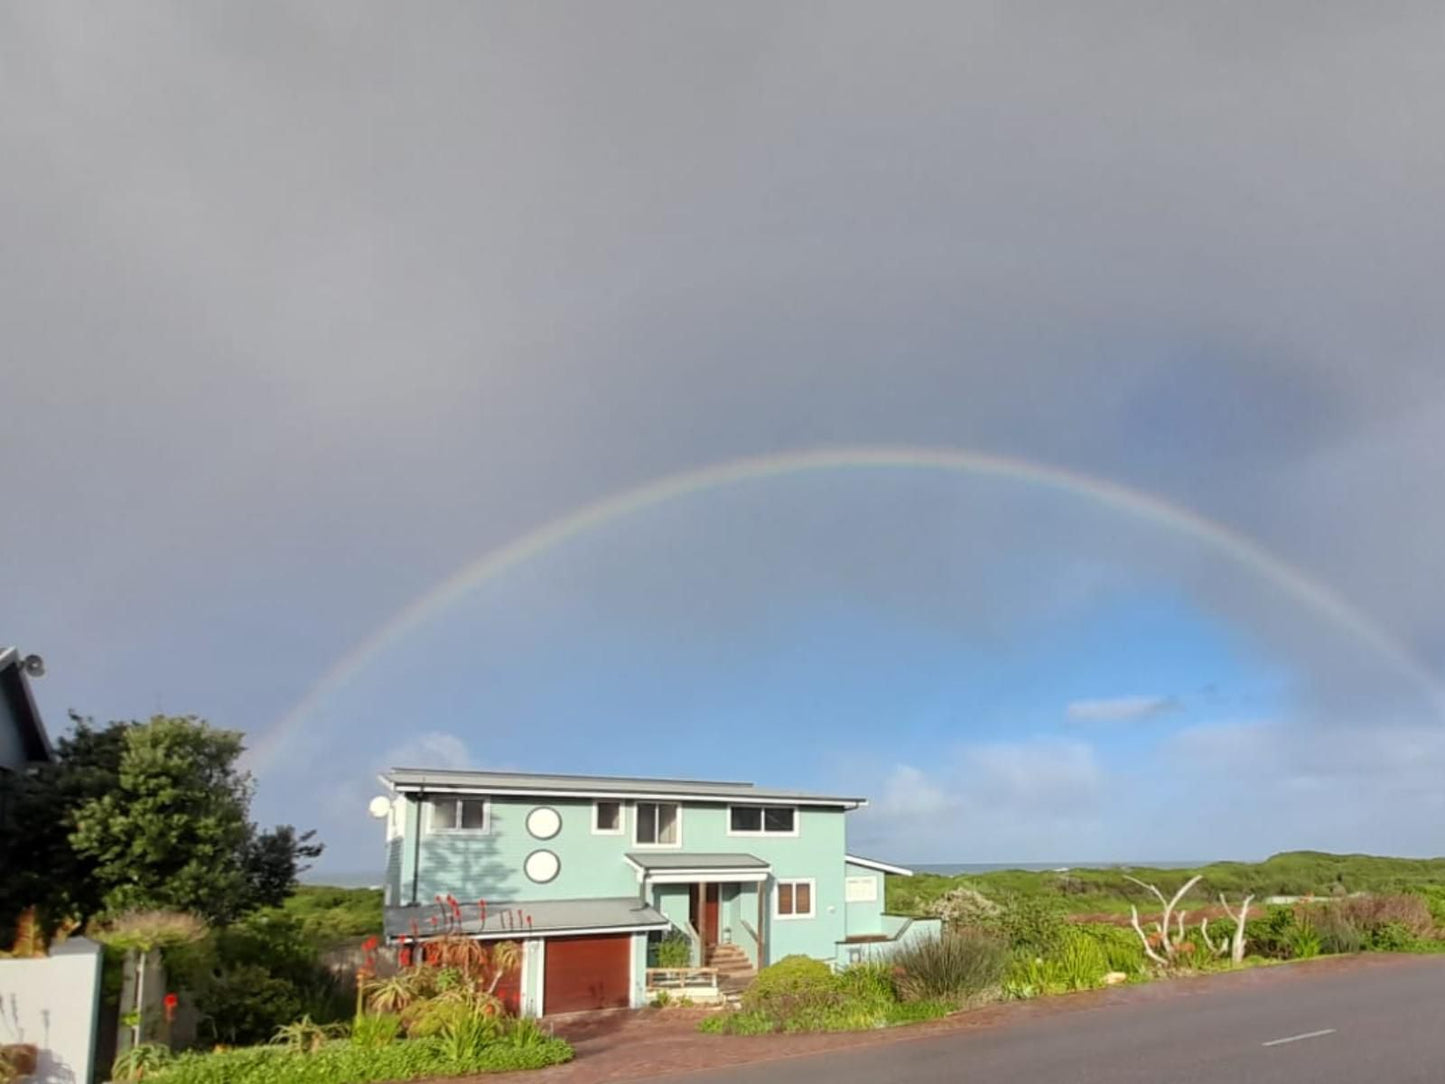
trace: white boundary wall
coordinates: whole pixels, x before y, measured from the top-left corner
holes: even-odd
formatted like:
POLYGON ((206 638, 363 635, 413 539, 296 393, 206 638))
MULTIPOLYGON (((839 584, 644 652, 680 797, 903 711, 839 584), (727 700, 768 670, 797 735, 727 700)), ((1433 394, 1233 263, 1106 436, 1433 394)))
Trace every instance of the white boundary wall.
POLYGON ((99 1013, 102 952, 100 944, 78 936, 52 946, 49 957, 0 959, 0 1044, 27 1043, 39 1047, 38 1072, 25 1084, 91 1084, 99 1013))

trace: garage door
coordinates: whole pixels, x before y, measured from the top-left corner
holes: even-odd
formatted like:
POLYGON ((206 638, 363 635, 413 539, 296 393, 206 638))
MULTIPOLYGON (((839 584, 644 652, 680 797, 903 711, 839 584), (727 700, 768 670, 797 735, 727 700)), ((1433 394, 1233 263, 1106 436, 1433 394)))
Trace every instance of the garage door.
POLYGON ((543 1011, 547 1014, 630 1006, 631 937, 626 934, 546 939, 545 947, 543 1011))

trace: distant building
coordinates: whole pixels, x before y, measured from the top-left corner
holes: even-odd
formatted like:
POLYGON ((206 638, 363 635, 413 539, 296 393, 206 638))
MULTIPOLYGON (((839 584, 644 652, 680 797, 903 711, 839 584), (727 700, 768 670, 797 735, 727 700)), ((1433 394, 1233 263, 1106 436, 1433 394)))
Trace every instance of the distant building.
POLYGON ((23 659, 15 647, 2 647, 0 651, 0 772, 20 771, 33 764, 48 762, 53 759, 53 752, 41 718, 30 690, 23 659))

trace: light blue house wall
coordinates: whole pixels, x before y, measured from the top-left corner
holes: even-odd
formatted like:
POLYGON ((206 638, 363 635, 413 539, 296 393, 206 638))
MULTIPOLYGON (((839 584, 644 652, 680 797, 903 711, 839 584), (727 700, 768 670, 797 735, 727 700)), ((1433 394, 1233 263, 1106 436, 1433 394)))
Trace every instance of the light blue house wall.
POLYGON ((884 901, 884 874, 877 870, 847 862, 845 869, 845 877, 850 880, 873 880, 875 900, 868 902, 845 902, 847 931, 850 936, 877 934, 883 932, 882 921, 884 901))

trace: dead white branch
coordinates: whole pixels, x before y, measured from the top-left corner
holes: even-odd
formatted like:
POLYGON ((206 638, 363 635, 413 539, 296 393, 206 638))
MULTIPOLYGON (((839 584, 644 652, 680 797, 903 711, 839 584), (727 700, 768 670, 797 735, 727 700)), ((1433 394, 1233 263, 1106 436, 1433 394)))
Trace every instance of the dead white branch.
POLYGON ((1219 897, 1220 903, 1229 917, 1234 920, 1235 926, 1230 949, 1230 957, 1233 964, 1238 965, 1242 963, 1246 945, 1245 930, 1250 904, 1254 898, 1252 894, 1245 897, 1236 916, 1231 910, 1222 892, 1219 897))
POLYGON ((1184 940, 1184 911, 1175 916, 1175 908, 1188 891, 1202 879, 1203 874, 1197 874, 1182 885, 1172 898, 1167 898, 1158 887, 1128 875, 1124 875, 1126 879, 1150 892, 1159 900, 1164 907, 1158 925, 1161 955, 1153 951, 1138 919, 1137 908, 1131 904, 1132 924, 1143 942, 1146 956, 1163 966, 1172 966, 1184 940), (1171 937, 1171 919, 1177 919, 1177 935, 1171 937))

